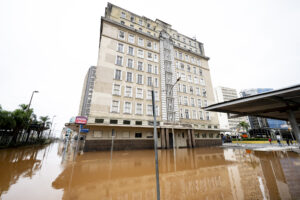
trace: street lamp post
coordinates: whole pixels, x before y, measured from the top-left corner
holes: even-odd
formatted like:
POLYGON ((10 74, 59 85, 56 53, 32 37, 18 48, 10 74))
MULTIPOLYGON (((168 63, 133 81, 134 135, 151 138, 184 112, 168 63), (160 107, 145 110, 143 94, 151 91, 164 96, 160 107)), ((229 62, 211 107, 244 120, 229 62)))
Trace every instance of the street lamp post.
POLYGON ((55 114, 52 118, 50 130, 48 135, 48 139, 49 139, 52 129, 54 119, 56 116, 55 114))
POLYGON ((28 105, 27 110, 31 109, 30 108, 33 97, 34 93, 39 93, 39 91, 33 91, 31 97, 30 101, 28 105))
POLYGON ((160 200, 160 193, 159 176, 158 160, 157 143, 157 133, 156 122, 156 118, 155 101, 155 96, 153 84, 152 85, 152 92, 151 90, 152 96, 152 102, 153 112, 154 124, 153 122, 154 126, 154 141, 155 157, 155 163, 156 175, 156 179, 157 195, 157 200, 160 200))

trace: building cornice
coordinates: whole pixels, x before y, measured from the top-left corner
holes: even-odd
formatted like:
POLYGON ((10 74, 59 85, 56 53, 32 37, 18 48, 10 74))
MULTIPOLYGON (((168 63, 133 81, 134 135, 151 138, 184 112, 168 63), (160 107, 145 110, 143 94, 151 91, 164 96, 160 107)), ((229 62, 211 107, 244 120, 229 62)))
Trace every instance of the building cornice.
POLYGON ((117 26, 121 27, 125 29, 127 29, 131 31, 135 32, 144 36, 152 39, 157 41, 158 42, 159 42, 159 38, 157 37, 155 37, 153 36, 133 28, 122 24, 110 19, 103 17, 101 17, 101 29, 102 31, 102 27, 103 21, 110 23, 117 26))

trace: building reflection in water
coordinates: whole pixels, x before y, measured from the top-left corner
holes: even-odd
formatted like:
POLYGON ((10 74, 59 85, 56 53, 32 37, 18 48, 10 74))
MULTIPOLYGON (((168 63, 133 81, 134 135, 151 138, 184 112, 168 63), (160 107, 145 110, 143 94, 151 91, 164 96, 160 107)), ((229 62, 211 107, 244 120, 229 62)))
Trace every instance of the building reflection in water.
MULTIPOLYGON (((156 195, 154 152, 150 150, 128 151, 119 151, 113 152, 112 160, 110 152, 91 152, 78 155, 73 163, 76 148, 73 142, 68 147, 61 143, 47 146, 0 150, 0 198, 7 199, 13 199, 25 197, 29 199, 41 199, 41 197, 53 199, 155 199, 156 195), (24 184, 29 184, 29 179, 32 186, 32 191, 22 195, 24 184), (44 192, 34 196, 34 189, 39 189, 44 192), (42 181, 38 181, 39 177, 48 177, 42 181), (63 163, 58 159, 63 157, 63 163), (13 188, 12 185, 19 185, 13 188)), ((171 150, 159 150, 161 199, 232 199, 236 200, 245 199, 300 199, 300 155, 290 152, 262 152, 238 149, 206 148, 199 148, 195 149, 178 149, 175 153, 171 150)), ((31 186, 26 188, 31 190, 31 186)))

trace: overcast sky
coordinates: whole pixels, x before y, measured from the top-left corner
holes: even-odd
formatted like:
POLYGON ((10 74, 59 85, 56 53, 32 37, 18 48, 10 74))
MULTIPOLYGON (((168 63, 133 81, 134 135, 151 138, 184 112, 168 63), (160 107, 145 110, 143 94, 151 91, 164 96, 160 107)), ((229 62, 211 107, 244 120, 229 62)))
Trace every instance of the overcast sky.
MULTIPOLYGON (((12 110, 22 103, 28 103, 33 90, 40 91, 34 97, 32 105, 37 115, 57 116, 54 121, 57 136, 66 122, 78 113, 80 99, 84 77, 89 67, 97 63, 98 48, 100 27, 100 17, 104 15, 105 7, 108 1, 92 0, 0 0, 0 104, 4 109, 12 110)), ((139 1, 111 0, 110 2, 137 14, 142 15, 154 20, 157 18, 170 24, 181 33, 191 37, 195 36, 199 42, 204 43, 205 53, 210 59, 209 64, 211 71, 213 86, 225 86, 240 89, 263 87, 280 88, 292 85, 299 84, 300 66, 300 0, 274 0, 270 1, 254 0, 247 1, 237 0, 217 1, 213 0, 205 1, 200 0, 168 1, 157 0, 139 1)))

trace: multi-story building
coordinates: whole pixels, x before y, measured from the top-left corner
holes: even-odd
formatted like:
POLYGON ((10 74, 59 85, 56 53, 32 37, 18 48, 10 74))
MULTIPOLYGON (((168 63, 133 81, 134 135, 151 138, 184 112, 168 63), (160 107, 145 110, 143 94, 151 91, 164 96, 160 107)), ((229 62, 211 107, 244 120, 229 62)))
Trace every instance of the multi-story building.
MULTIPOLYGON (((253 116, 248 116, 248 117, 250 124, 251 129, 272 128, 270 129, 287 129, 287 124, 285 121, 272 119, 266 118, 257 117, 253 116)), ((272 88, 254 88, 250 89, 246 89, 241 91, 241 96, 244 97, 245 97, 262 93, 271 91, 274 89, 272 88)))
POLYGON ((214 102, 214 98, 208 62, 209 58, 205 55, 203 44, 172 29, 171 25, 157 19, 154 21, 146 17, 137 15, 129 11, 108 3, 105 12, 105 17, 101 17, 101 25, 98 64, 90 69, 86 77, 82 94, 79 114, 89 117, 87 126, 90 130, 86 137, 85 150, 99 149, 110 149, 113 142, 116 149, 141 148, 153 148, 153 114, 151 96, 152 87, 155 94, 155 107, 158 125, 159 148, 180 147, 193 147, 220 143, 219 135, 220 131, 217 117, 215 113, 205 112, 202 108, 214 102), (180 81, 176 82, 180 76, 180 81))
MULTIPOLYGON (((227 113, 218 113, 218 116, 220 125, 220 129, 229 130, 230 130, 231 134, 236 134, 238 130, 237 129, 238 124, 243 121, 248 123, 248 121, 247 117, 229 118, 228 117, 227 113)), ((236 89, 229 88, 227 87, 223 87, 219 86, 214 89, 214 92, 217 104, 218 103, 228 101, 238 98, 238 95, 236 89)), ((246 131, 241 129, 240 129, 239 132, 246 131)))

